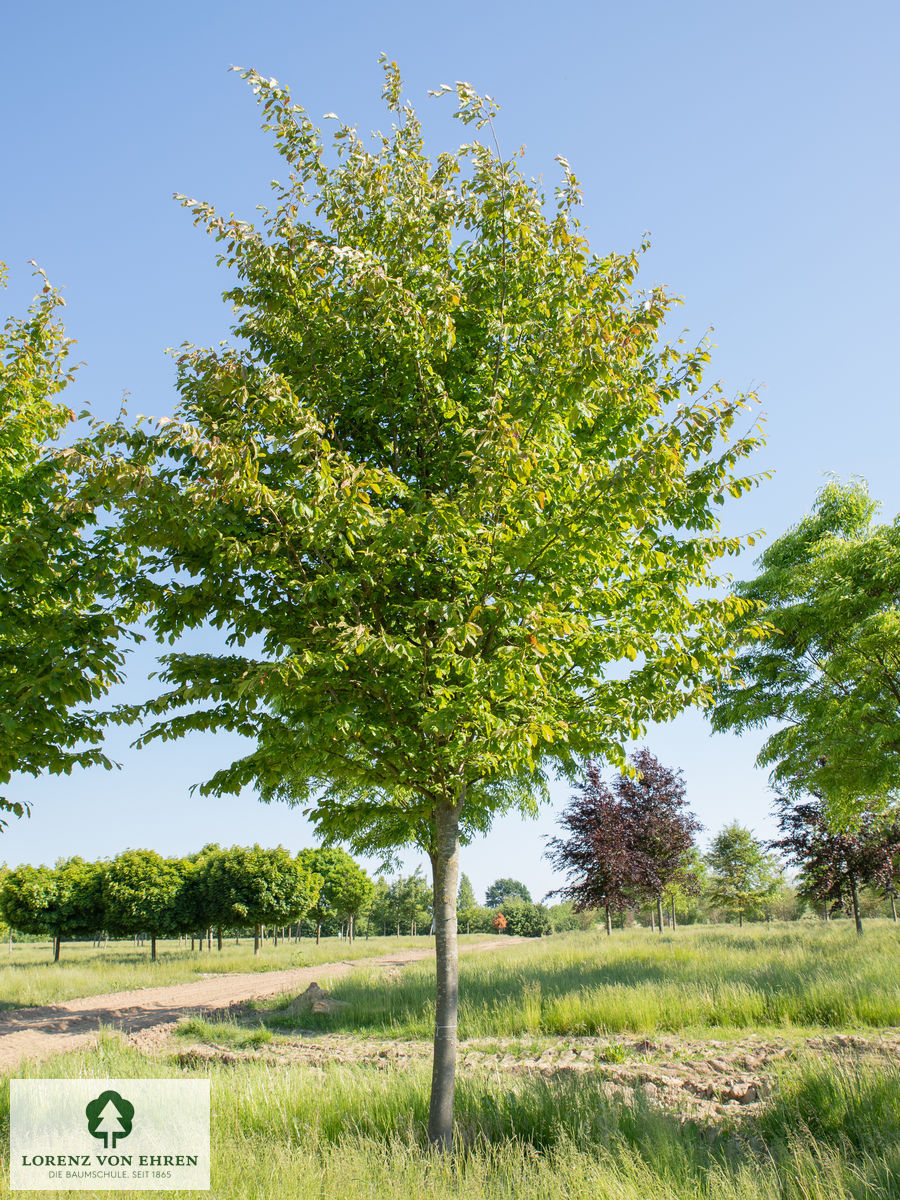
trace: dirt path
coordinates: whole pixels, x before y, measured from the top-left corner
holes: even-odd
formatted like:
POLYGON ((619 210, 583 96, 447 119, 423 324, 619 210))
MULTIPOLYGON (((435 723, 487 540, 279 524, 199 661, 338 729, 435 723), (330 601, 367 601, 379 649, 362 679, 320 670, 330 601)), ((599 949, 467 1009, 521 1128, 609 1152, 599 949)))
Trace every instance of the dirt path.
MULTIPOLYGON (((303 990, 310 982, 335 981, 360 968, 398 969, 408 963, 432 957, 433 949, 399 951, 386 955, 271 972, 223 975, 183 984, 147 988, 74 999, 54 1005, 11 1010, 0 1014, 0 1071, 14 1068, 24 1059, 41 1059, 88 1044, 96 1035, 100 1026, 111 1026, 129 1034, 176 1022, 185 1015, 226 1008, 231 1004, 275 994, 303 990)), ((505 937, 461 948, 461 954, 486 951, 522 942, 521 938, 505 937)))

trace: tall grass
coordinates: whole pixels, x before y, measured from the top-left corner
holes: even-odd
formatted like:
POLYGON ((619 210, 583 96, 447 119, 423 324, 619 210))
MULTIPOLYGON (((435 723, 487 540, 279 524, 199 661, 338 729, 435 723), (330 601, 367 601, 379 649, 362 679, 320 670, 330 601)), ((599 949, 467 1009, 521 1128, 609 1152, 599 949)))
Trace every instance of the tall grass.
MULTIPOLYGON (((267 942, 258 956, 254 956, 252 939, 244 938, 239 946, 227 938, 222 951, 193 951, 179 941, 160 941, 158 962, 149 962, 149 943, 141 948, 127 942, 112 942, 105 948, 93 948, 90 943, 63 943, 61 962, 53 965, 51 949, 44 943, 15 944, 11 953, 0 943, 0 1009, 53 1003, 72 998, 146 987, 190 982, 208 975, 279 970, 381 955, 400 949, 431 950, 434 941, 427 937, 357 939, 353 944, 336 937, 323 939, 320 945, 305 937, 300 943, 282 942, 277 948, 267 942)), ((486 940, 484 934, 461 938, 462 945, 486 940)))
MULTIPOLYGON (((727 1200, 900 1200, 900 1075, 895 1071, 858 1069, 831 1080, 816 1064, 796 1065, 763 1115, 717 1131, 642 1104, 607 1098, 591 1076, 556 1081, 522 1077, 507 1078, 499 1088, 481 1076, 461 1080, 458 1099, 458 1150, 453 1156, 437 1157, 425 1151, 423 1136, 429 1081, 425 1069, 380 1072, 370 1067, 335 1066, 319 1073, 300 1066, 274 1068, 254 1062, 212 1070, 213 1127, 212 1194, 216 1199, 303 1200, 307 1198, 405 1200, 426 1196, 435 1200, 727 1200), (824 1125, 814 1125, 821 1101, 829 1101, 824 1125)), ((204 1074, 148 1060, 110 1036, 97 1049, 29 1068, 31 1074, 47 1076, 136 1077, 204 1074)), ((5 1080, 0 1099, 0 1143, 6 1143, 9 1090, 5 1080)))
MULTIPOLYGON (((606 935, 599 932, 563 935, 461 961, 461 1038, 536 1035, 551 1036, 753 1029, 877 1027, 900 1024, 900 933, 891 922, 870 922, 865 938, 857 939, 852 929, 795 924, 751 929, 689 928, 662 937, 643 930, 606 935)), ((425 962, 411 966, 391 979, 361 972, 335 983, 332 992, 349 1006, 337 1013, 303 1017, 307 1027, 425 1038, 431 1031, 434 966, 425 962)))

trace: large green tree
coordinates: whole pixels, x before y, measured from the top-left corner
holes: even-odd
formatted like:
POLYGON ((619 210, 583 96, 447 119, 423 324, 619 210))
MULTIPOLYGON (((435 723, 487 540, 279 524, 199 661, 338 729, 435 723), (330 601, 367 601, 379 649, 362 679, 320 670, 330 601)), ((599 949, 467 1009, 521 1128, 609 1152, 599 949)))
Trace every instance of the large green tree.
POLYGON ((435 1044, 429 1136, 440 1147, 451 1142, 457 1022, 456 896, 460 845, 505 809, 532 813, 552 768, 571 775, 589 754, 625 765, 624 742, 706 696, 745 603, 711 594, 718 559, 743 545, 720 532, 716 506, 753 483, 739 469, 758 439, 754 429, 726 441, 747 404, 701 382, 709 351, 660 341, 675 300, 660 287, 634 292, 639 254, 594 254, 577 220, 580 184, 564 159, 555 193, 548 198, 493 141, 494 102, 459 83, 455 114, 475 135, 456 150, 428 158, 416 112, 403 100, 397 66, 386 63, 384 95, 393 127, 367 144, 352 126, 337 122, 330 149, 306 113, 279 83, 245 71, 288 174, 256 227, 184 198, 195 219, 219 242, 233 281, 225 297, 237 313, 235 347, 184 348, 177 357, 180 407, 157 427, 101 429, 95 443, 109 452, 96 470, 96 488, 119 499, 124 541, 146 555, 136 594, 161 639, 209 624, 228 632, 232 654, 169 654, 162 674, 169 689, 146 709, 160 717, 143 738, 172 738, 197 729, 231 729, 253 739, 251 752, 204 783, 205 793, 236 792, 248 785, 306 807, 321 833, 367 853, 415 844, 428 854, 433 874, 437 960, 435 1044))
POLYGON ((822 796, 838 828, 868 810, 876 800, 900 790, 900 518, 885 526, 873 523, 877 509, 864 484, 831 482, 819 492, 812 513, 774 542, 759 558, 758 577, 738 586, 736 594, 752 602, 771 633, 762 641, 750 635, 729 681, 719 689, 712 716, 714 728, 739 730, 776 725, 763 744, 757 762, 771 768, 772 779, 781 791, 799 800, 807 794, 822 796))
MULTIPOLYGON (((93 705, 120 677, 124 612, 116 592, 116 574, 127 567, 107 528, 98 526, 93 505, 85 499, 71 458, 57 441, 76 416, 59 397, 73 377, 68 362, 70 344, 57 314, 63 299, 38 270, 43 288, 24 318, 9 317, 0 330, 0 789, 17 773, 68 773, 76 766, 111 765, 100 746, 103 717, 93 705)), ((15 796, 0 796, 0 829, 4 812, 23 816, 27 806, 15 796)), ((0 262, 0 289, 6 284, 6 268, 0 262)))

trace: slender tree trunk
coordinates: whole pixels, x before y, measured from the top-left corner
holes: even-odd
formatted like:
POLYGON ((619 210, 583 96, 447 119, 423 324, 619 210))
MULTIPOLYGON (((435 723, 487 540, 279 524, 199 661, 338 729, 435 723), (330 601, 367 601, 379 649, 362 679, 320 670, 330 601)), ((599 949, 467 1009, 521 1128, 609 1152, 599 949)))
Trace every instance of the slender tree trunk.
POLYGON ((260 926, 256 925, 254 928, 254 955, 258 955, 260 950, 260 926))
POLYGON ((610 906, 606 904, 605 908, 606 922, 606 931, 608 936, 611 936, 612 928, 610 906))
POLYGON ((278 943, 278 927, 273 928, 274 945, 277 949, 278 943))
POLYGON ((673 930, 677 929, 676 904, 674 897, 671 903, 671 924, 673 930))
POLYGON ((54 955, 53 959, 54 963, 58 963, 60 959, 61 938, 58 935, 54 937, 54 955))
POLYGON ((220 953, 223 948, 223 938, 222 927, 218 925, 217 930, 217 948, 220 953))
POLYGON ((212 927, 208 927, 206 932, 207 940, 207 948, 209 952, 211 952, 212 946, 212 927))
POLYGON ((655 932, 656 927, 655 922, 654 912, 651 906, 650 913, 650 918, 651 932, 655 932))
POLYGON ((851 876, 851 892, 853 911, 857 936, 863 936, 863 928, 860 914, 857 884, 856 878, 851 876))
POLYGON ((428 1128, 428 1138, 433 1147, 448 1152, 452 1146, 457 1044, 458 979, 457 915, 456 908, 459 867, 459 806, 441 802, 436 809, 436 852, 432 859, 436 948, 436 994, 433 1069, 428 1128))
POLYGON ((316 941, 317 947, 320 943, 321 939, 321 921, 317 921, 316 932, 316 941))
POLYGON ((743 910, 739 908, 738 912, 739 918, 739 927, 742 927, 743 923, 743 910))
POLYGON ((656 901, 659 932, 659 934, 663 933, 663 914, 661 894, 657 894, 656 901))
POLYGON ((151 961, 155 962, 157 959, 157 943, 156 935, 154 932, 151 936, 151 961))
POLYGON ((891 894, 890 899, 892 914, 892 920, 896 923, 898 919, 897 914, 895 899, 896 898, 891 894))

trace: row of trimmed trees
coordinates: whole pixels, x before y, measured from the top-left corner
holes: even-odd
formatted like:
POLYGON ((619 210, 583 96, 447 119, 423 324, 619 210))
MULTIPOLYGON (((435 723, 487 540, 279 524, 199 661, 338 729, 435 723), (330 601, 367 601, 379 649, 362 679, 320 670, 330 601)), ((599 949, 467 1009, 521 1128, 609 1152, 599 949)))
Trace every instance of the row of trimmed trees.
POLYGON ((352 930, 354 917, 370 903, 374 889, 371 879, 345 851, 331 847, 303 850, 295 857, 284 848, 207 846, 186 858, 165 858, 151 850, 127 850, 108 861, 89 862, 75 856, 52 867, 23 865, 7 871, 0 888, 0 914, 12 930, 53 938, 55 962, 59 960, 62 940, 72 938, 143 935, 150 938, 151 959, 156 960, 158 937, 203 936, 215 929, 220 949, 224 930, 253 930, 255 954, 259 952, 262 927, 284 928, 306 917, 316 923, 317 935, 325 918, 336 915, 352 930))
POLYGON ((852 913, 858 934, 862 934, 860 888, 874 889, 888 899, 896 921, 896 886, 900 873, 900 823, 866 811, 849 828, 835 829, 822 800, 778 796, 776 813, 782 837, 765 844, 737 822, 724 826, 703 857, 693 842, 700 823, 686 808, 683 775, 665 767, 645 748, 630 757, 635 774, 621 774, 608 785, 594 763, 560 821, 568 836, 551 839, 547 855, 569 880, 557 893, 572 902, 575 910, 605 909, 607 930, 611 930, 613 913, 653 905, 658 926, 662 931, 664 903, 670 907, 673 926, 677 902, 702 896, 706 904, 737 914, 740 925, 747 916, 769 915, 775 895, 784 890, 784 866, 773 851, 779 851, 797 872, 796 895, 800 902, 820 906, 826 917, 840 909, 852 913))

